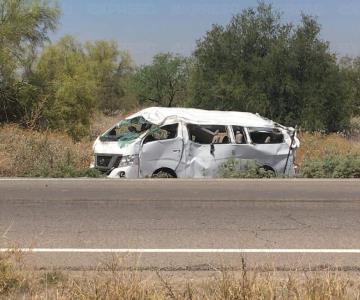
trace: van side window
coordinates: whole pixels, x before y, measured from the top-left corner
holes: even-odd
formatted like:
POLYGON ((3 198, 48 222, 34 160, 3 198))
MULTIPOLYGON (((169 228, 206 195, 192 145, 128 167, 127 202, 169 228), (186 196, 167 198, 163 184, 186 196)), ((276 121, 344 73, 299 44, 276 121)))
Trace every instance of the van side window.
POLYGON ((229 136, 227 132, 226 126, 220 125, 204 125, 188 124, 187 127, 189 134, 189 139, 195 143, 204 144, 228 144, 230 141, 229 136))
POLYGON ((172 124, 163 126, 159 128, 154 129, 154 131, 148 135, 147 136, 143 142, 144 144, 153 141, 166 140, 176 138, 178 133, 178 123, 174 124, 172 124))
POLYGON ((284 141, 284 137, 280 130, 276 129, 262 128, 248 128, 249 134, 251 139, 253 143, 258 144, 276 144, 283 143, 284 141))
POLYGON ((247 143, 246 139, 246 135, 243 127, 239 126, 232 126, 234 134, 235 139, 235 143, 238 144, 245 144, 247 143))

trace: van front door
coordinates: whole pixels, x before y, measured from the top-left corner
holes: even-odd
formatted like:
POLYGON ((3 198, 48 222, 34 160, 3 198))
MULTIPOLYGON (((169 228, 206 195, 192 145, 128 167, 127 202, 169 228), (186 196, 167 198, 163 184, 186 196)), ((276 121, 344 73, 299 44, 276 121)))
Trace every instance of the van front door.
POLYGON ((163 170, 167 170, 176 174, 178 167, 180 163, 183 151, 183 139, 178 133, 179 124, 177 122, 176 124, 166 125, 153 130, 144 138, 139 156, 139 177, 150 177, 157 171, 161 169, 163 170))

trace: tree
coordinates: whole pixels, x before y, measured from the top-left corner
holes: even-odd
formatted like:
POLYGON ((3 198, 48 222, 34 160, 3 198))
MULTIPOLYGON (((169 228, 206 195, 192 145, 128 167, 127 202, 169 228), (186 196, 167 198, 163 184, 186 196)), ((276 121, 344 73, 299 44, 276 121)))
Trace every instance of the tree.
POLYGON ((343 74, 346 80, 350 93, 350 99, 351 111, 353 116, 360 116, 360 56, 353 59, 348 57, 343 57, 340 61, 340 67, 343 74))
POLYGON ((68 133, 75 139, 80 139, 89 133, 91 117, 95 111, 99 110, 109 113, 123 107, 123 98, 126 94, 126 79, 132 73, 131 61, 128 55, 119 51, 117 46, 114 42, 100 41, 83 45, 70 36, 66 36, 58 42, 45 48, 39 57, 31 72, 28 72, 28 78, 29 86, 23 94, 23 98, 27 101, 28 113, 24 116, 29 127, 40 129, 48 128, 53 129, 59 129, 68 133))
POLYGON ((29 59, 36 49, 44 44, 48 39, 49 32, 54 31, 58 22, 59 14, 59 10, 56 4, 45 1, 9 0, 2 0, 0 3, 0 108, 0 122, 9 121, 19 121, 27 108, 24 105, 20 96, 23 90, 27 87, 27 83, 22 77, 29 59))
POLYGON ((43 129, 48 128, 65 130, 75 138, 80 138, 88 132, 91 114, 97 109, 108 113, 123 108, 124 104, 128 105, 128 86, 129 78, 132 72, 131 60, 128 54, 119 50, 115 42, 99 41, 88 43, 84 46, 71 37, 65 37, 55 44, 45 47, 45 43, 49 41, 48 34, 56 28, 60 12, 56 3, 45 0, 2 0, 0 6, 0 122, 17 122, 35 129, 43 129))
POLYGON ((36 128, 41 129, 47 128, 54 129, 59 129, 68 133, 75 139, 79 139, 89 133, 90 120, 96 106, 96 93, 97 83, 90 72, 86 54, 81 44, 77 42, 72 36, 66 36, 57 43, 45 48, 38 60, 33 76, 29 80, 32 87, 27 99, 32 99, 31 111, 29 122, 36 128), (36 92, 34 96, 30 92, 35 89, 36 92))
POLYGON ((348 126, 350 117, 349 95, 345 80, 341 73, 336 60, 336 56, 329 51, 329 44, 319 38, 321 27, 314 18, 303 15, 301 24, 295 29, 290 41, 290 48, 289 48, 291 60, 296 63, 291 69, 291 74, 296 84, 293 96, 289 99, 290 101, 289 111, 293 106, 293 121, 296 122, 306 129, 313 130, 323 130, 333 132, 345 129, 348 126))
POLYGON ((205 108, 256 112, 282 123, 293 125, 297 124, 308 130, 321 130, 336 131, 345 128, 349 120, 349 110, 347 89, 342 75, 337 65, 335 55, 331 54, 327 42, 320 39, 320 27, 315 18, 303 15, 300 25, 284 24, 281 20, 281 14, 273 9, 271 5, 260 2, 257 8, 249 8, 234 16, 227 26, 214 25, 204 38, 198 41, 197 47, 194 53, 194 67, 191 78, 191 98, 190 105, 205 108))
POLYGON ((164 54, 159 54, 155 56, 151 65, 142 66, 135 74, 133 80, 134 89, 140 104, 148 102, 161 106, 171 107, 183 103, 185 99, 188 79, 188 60, 178 55, 174 55, 169 53, 164 54))
MULTIPOLYGON (((264 89, 267 77, 265 67, 269 68, 270 63, 275 63, 275 51, 270 52, 280 36, 280 33, 287 34, 286 28, 281 27, 279 14, 274 12, 271 7, 261 3, 256 9, 249 8, 234 17, 226 27, 215 25, 198 44, 194 54, 195 58, 192 82, 193 105, 218 109, 235 109, 265 113, 268 106, 268 96, 264 89), (266 59, 271 55, 273 59, 266 59)), ((279 47, 287 45, 282 45, 279 40, 279 47)), ((274 82, 279 82, 275 78, 274 82)))
POLYGON ((110 114, 124 108, 124 100, 128 93, 127 88, 129 79, 133 72, 132 62, 128 53, 118 49, 118 45, 114 42, 110 41, 99 40, 92 43, 89 42, 85 44, 85 49, 89 65, 89 69, 97 84, 97 88, 98 108, 106 114, 110 114))

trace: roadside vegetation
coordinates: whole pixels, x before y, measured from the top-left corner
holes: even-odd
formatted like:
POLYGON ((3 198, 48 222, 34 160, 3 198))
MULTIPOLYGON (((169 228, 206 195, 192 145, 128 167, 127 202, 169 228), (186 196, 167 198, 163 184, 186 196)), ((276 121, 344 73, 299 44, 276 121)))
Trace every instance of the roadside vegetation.
POLYGON ((218 174, 220 178, 271 178, 275 177, 275 173, 273 171, 267 170, 258 166, 255 161, 251 160, 247 160, 229 159, 228 161, 220 165, 219 169, 218 174))
POLYGON ((67 135, 63 133, 47 132, 39 132, 28 129, 24 129, 16 125, 5 125, 0 128, 0 176, 13 177, 11 176, 27 177, 96 177, 101 175, 95 170, 90 170, 92 143, 88 140, 84 140, 79 142, 75 142, 67 135))
POLYGON ((354 134, 355 128, 352 135, 345 136, 344 134, 305 133, 300 136, 302 145, 298 150, 297 160, 299 164, 299 176, 309 178, 360 178, 360 135, 354 134))
POLYGON ((243 260, 243 270, 235 271, 220 270, 212 269, 211 276, 204 278, 198 278, 197 272, 191 273, 191 279, 184 279, 182 275, 180 280, 167 272, 159 270, 147 271, 121 269, 121 258, 115 258, 109 262, 99 265, 98 270, 77 272, 54 270, 35 270, 25 264, 23 254, 17 251, 0 255, 0 299, 129 299, 216 299, 311 299, 315 300, 338 299, 360 299, 360 284, 359 277, 355 274, 329 270, 321 271, 288 271, 284 272, 248 270, 243 260))
MULTIPOLYGON (((89 169, 92 158, 92 143, 97 136, 124 116, 120 114, 112 116, 107 116, 103 114, 97 114, 91 124, 89 136, 76 141, 66 134, 61 132, 47 131, 38 131, 24 128, 16 124, 0 126, 0 176, 11 177, 15 176, 22 177, 96 177, 103 176, 98 171, 89 169)), ((296 162, 297 166, 297 177, 314 178, 360 178, 360 136, 356 128, 346 135, 339 133, 326 134, 319 132, 304 132, 299 134, 301 145, 297 152, 296 162)), ((259 169, 255 162, 230 160, 219 167, 219 176, 223 178, 274 178, 274 173, 268 170, 259 169)))

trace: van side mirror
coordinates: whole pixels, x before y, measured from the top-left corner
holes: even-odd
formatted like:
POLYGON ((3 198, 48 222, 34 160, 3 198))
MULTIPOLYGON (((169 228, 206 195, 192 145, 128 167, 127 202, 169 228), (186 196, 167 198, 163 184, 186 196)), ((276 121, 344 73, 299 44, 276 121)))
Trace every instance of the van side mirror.
POLYGON ((210 154, 213 155, 214 155, 215 149, 214 145, 212 142, 210 145, 210 154))

